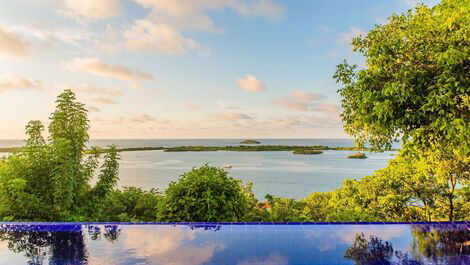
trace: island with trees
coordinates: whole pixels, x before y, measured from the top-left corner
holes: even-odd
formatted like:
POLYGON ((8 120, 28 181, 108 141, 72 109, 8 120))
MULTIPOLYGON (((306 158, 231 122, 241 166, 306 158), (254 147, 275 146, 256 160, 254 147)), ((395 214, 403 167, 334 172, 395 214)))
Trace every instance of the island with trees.
POLYGON ((357 152, 359 153, 357 153, 347 156, 347 158, 356 159, 366 159, 367 157, 365 153, 357 152))
POLYGON ((313 149, 295 149, 293 152, 293 154, 299 154, 308 155, 321 154, 324 152, 319 150, 313 149))
POLYGON ((244 140, 239 143, 241 144, 261 144, 261 142, 254 140, 246 139, 248 140, 244 140))

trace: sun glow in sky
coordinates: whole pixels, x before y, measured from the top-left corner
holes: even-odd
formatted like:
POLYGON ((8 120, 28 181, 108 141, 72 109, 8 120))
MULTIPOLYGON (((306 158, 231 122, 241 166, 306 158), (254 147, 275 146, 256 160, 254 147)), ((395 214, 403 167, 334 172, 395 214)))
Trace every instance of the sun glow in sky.
MULTIPOLYGON (((372 29, 375 24, 385 23, 389 14, 405 11, 420 1, 410 0, 336 0, 87 0, 0 0, 0 139, 24 139, 24 127, 29 120, 38 119, 47 124, 49 113, 53 111, 55 98, 63 89, 71 88, 88 108, 92 128, 90 132, 92 138, 328 138, 347 138, 342 128, 337 84, 332 78, 336 65, 344 59, 362 65, 364 59, 352 53, 350 43, 351 39, 372 29)), ((425 1, 427 5, 437 1, 425 1)))

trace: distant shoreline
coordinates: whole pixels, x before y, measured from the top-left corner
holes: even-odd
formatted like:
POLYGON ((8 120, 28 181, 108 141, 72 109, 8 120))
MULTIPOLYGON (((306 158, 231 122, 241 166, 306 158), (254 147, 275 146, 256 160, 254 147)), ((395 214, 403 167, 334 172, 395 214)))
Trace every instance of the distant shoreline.
MULTIPOLYGON (((312 150, 338 150, 361 151, 370 151, 370 148, 342 147, 336 147, 320 145, 310 146, 302 146, 280 145, 234 145, 232 146, 189 146, 167 147, 139 147, 117 148, 117 152, 143 151, 152 151, 161 150, 165 152, 191 152, 214 151, 232 151, 245 152, 268 151, 292 151, 305 149, 312 150)), ((22 150, 22 147, 6 147, 4 148, 0 148, 0 152, 5 153, 9 153, 22 150)), ((99 148, 101 153, 105 153, 110 150, 106 148, 99 148)), ((396 151, 400 149, 392 148, 385 151, 396 151)), ((85 150, 90 153, 91 149, 90 149, 85 150)))

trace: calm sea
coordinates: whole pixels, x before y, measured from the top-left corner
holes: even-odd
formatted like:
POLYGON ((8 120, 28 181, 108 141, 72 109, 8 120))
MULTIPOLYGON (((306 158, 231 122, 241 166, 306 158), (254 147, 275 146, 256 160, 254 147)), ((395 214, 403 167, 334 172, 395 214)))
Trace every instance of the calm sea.
MULTIPOLYGON (((232 165, 232 169, 226 169, 232 176, 240 179, 244 182, 253 182, 255 195, 261 199, 267 194, 296 198, 303 198, 312 192, 321 191, 330 191, 339 187, 346 178, 353 178, 357 179, 370 174, 376 170, 384 167, 396 152, 367 153, 369 158, 364 160, 351 159, 345 158, 355 151, 326 151, 320 155, 295 155, 290 152, 232 152, 228 151, 210 152, 174 152, 152 151, 141 151, 137 152, 123 152, 120 167, 120 177, 119 186, 138 186, 144 188, 157 188, 161 190, 165 189, 171 181, 177 180, 180 175, 195 166, 200 166, 208 163, 214 166, 232 165)), ((105 146, 111 144, 115 144, 121 147, 142 147, 146 146, 155 147, 161 146, 166 147, 188 145, 216 146, 237 145, 241 139, 180 139, 176 140, 91 140, 91 145, 105 146)), ((260 139, 262 144, 271 145, 317 145, 340 146, 353 146, 353 141, 349 139, 260 139)), ((20 146, 24 143, 20 140, 0 140, 0 147, 9 147, 20 146)))

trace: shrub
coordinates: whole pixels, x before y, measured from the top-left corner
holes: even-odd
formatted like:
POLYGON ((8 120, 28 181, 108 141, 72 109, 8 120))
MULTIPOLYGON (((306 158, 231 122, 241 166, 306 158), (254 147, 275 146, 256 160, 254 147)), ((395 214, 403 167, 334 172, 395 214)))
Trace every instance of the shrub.
POLYGON ((157 221, 187 222, 231 222, 242 221, 250 209, 250 205, 249 201, 245 195, 245 190, 240 180, 237 180, 231 177, 222 169, 206 165, 199 168, 194 168, 190 171, 182 175, 178 181, 170 183, 168 188, 157 212, 157 221))
POLYGON ((356 153, 351 155, 350 155, 346 158, 359 159, 365 159, 368 157, 363 153, 356 153))
POLYGON ((99 218, 100 221, 129 222, 152 222, 156 220, 155 213, 162 196, 157 190, 153 189, 146 191, 140 188, 132 187, 127 187, 122 190, 116 190, 111 192, 106 199, 104 203, 104 215, 99 218))
POLYGON ((322 154, 323 152, 324 151, 309 149, 298 149, 293 151, 293 154, 322 154))

